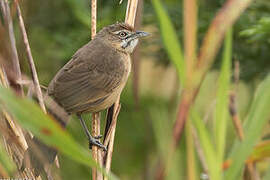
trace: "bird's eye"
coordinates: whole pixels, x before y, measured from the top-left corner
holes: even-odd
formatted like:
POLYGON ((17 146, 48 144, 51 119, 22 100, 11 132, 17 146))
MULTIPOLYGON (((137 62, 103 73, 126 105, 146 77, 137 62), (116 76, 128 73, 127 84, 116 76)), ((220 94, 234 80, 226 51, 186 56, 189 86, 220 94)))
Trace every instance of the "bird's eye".
POLYGON ((122 32, 119 33, 120 38, 121 37, 123 37, 127 36, 127 33, 122 31, 122 32))

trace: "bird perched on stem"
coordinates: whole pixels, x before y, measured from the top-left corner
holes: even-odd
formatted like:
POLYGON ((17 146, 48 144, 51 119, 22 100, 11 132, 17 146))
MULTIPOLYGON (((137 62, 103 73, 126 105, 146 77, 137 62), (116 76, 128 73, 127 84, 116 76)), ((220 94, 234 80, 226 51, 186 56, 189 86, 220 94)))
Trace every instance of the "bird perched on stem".
POLYGON ((134 31, 134 29, 128 25, 123 23, 117 23, 103 28, 102 30, 97 33, 93 40, 86 44, 75 53, 70 61, 58 72, 50 83, 48 89, 48 94, 53 97, 56 102, 64 108, 67 112, 71 114, 75 113, 79 119, 89 140, 90 145, 95 145, 101 148, 106 149, 104 145, 99 142, 98 137, 92 137, 86 126, 84 121, 81 116, 82 113, 91 112, 99 112, 113 105, 121 93, 127 81, 131 68, 131 62, 130 55, 136 47, 139 38, 146 36, 148 36, 148 33, 141 31, 134 31))

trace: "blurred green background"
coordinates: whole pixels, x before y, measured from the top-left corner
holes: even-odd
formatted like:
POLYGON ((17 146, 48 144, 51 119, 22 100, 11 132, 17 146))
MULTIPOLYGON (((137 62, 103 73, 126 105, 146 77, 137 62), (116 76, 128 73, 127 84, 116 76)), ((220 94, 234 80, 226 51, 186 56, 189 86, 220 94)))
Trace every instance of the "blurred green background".
MULTIPOLYGON (((130 78, 127 86, 124 90, 121 99, 122 106, 117 126, 112 166, 112 171, 122 179, 152 179, 162 146, 159 141, 164 142, 169 136, 165 130, 170 128, 174 120, 180 91, 176 72, 171 64, 162 43, 158 21, 151 1, 145 0, 143 6, 142 24, 141 29, 149 32, 153 35, 140 43, 139 79, 138 88, 139 97, 137 105, 134 95, 133 73, 130 78)), ((90 1, 84 0, 23 0, 22 5, 22 10, 29 39, 41 84, 47 86, 54 75, 71 57, 79 48, 90 40, 90 1)), ((240 61, 240 82, 237 94, 238 107, 241 117, 245 116, 250 105, 251 98, 258 81, 264 77, 269 72, 270 64, 270 0, 257 0, 243 13, 234 27, 233 42, 233 60, 240 61)), ((210 114, 209 127, 211 127, 211 120, 216 97, 218 70, 221 60, 221 55, 218 55, 214 68, 206 77, 195 105, 201 115, 210 114)), ((126 4, 126 0, 120 5, 117 0, 98 0, 98 14, 97 27, 99 31, 103 26, 115 23, 117 21, 124 21, 126 4)), ((198 39, 200 45, 204 34, 217 11, 223 4, 225 0, 199 0, 198 39)), ((63 179, 89 179, 89 168, 76 163, 63 156, 60 156, 61 169, 59 170, 63 179)), ((179 41, 183 42, 183 10, 182 0, 164 0, 163 4, 176 28, 179 41)), ((86 147, 87 142, 78 120, 75 116, 68 126, 68 130, 79 143, 86 147)), ((177 153, 176 163, 182 164, 174 173, 172 179, 176 177, 185 178, 184 153, 177 153)), ((22 40, 17 42, 23 72, 29 72, 22 40)), ((232 123, 228 123, 227 148, 232 145, 235 135, 232 123)), ((4 54, 5 48, 0 45, 0 53, 4 54)), ((179 146, 185 146, 185 141, 183 137, 179 146)), ((90 115, 84 115, 90 125, 90 115)), ((19 27, 15 25, 15 33, 19 33, 19 27)), ((185 151, 184 147, 177 151, 185 151)), ((262 171, 266 165, 262 164, 262 171)))

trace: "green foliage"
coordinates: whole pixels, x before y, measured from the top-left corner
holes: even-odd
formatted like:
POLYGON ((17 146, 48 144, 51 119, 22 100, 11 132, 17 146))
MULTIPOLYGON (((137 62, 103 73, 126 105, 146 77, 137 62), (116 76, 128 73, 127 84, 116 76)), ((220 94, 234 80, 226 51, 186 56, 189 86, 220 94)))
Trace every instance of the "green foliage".
POLYGON ((221 178, 221 168, 219 160, 213 144, 211 141, 210 133, 209 133, 204 124, 202 120, 198 114, 195 110, 191 110, 191 117, 193 124, 195 127, 197 131, 199 140, 200 140, 201 146, 202 147, 209 171, 209 177, 212 179, 220 180, 221 178))
POLYGON ((160 28, 164 45, 167 52, 170 58, 175 65, 178 72, 178 75, 182 84, 184 84, 185 76, 185 64, 183 59, 181 47, 179 41, 178 43, 176 32, 169 17, 166 12, 162 6, 160 1, 158 0, 152 0, 152 3, 155 9, 160 24, 160 28))
MULTIPOLYGON (((228 117, 228 92, 230 88, 231 60, 240 60, 241 80, 249 80, 240 84, 245 87, 245 91, 240 89, 237 93, 245 102, 237 102, 242 105, 238 109, 246 109, 239 115, 244 117, 250 94, 257 84, 269 71, 270 64, 269 27, 269 18, 270 4, 269 0, 258 0, 243 14, 234 26, 234 32, 228 32, 223 49, 216 58, 215 71, 206 75, 212 76, 205 86, 205 90, 199 92, 198 97, 201 101, 201 106, 195 104, 190 114, 190 118, 195 129, 205 158, 210 178, 215 180, 228 179, 238 179, 245 161, 252 152, 256 152, 253 148, 262 134, 262 128, 266 123, 269 101, 269 78, 262 83, 248 115, 245 126, 246 139, 242 144, 238 141, 228 117), (232 162, 232 167, 227 171, 222 172, 222 162, 229 157, 232 162), (218 101, 215 107, 211 106, 214 100, 218 101), (205 116, 208 121, 204 124, 205 116), (234 143, 233 148, 229 145, 234 143), (215 128, 211 129, 213 123, 215 128), (228 157, 227 152, 231 152, 228 157)), ((140 84, 140 97, 139 110, 135 105, 131 87, 129 83, 121 98, 122 106, 118 122, 112 166, 112 171, 119 175, 120 179, 154 179, 157 162, 161 156, 166 162, 168 155, 173 123, 176 118, 176 105, 178 101, 179 91, 169 95, 173 99, 149 92, 143 92, 144 84, 140 84)), ((57 71, 68 61, 78 48, 90 40, 90 1, 84 0, 45 1, 41 0, 34 1, 21 1, 25 4, 22 10, 24 15, 31 46, 41 82, 46 85, 57 71)), ((81 146, 86 146, 86 140, 77 118, 68 125, 67 133, 45 116, 34 103, 28 100, 16 97, 5 89, 0 88, 0 100, 4 105, 26 129, 30 130, 41 139, 59 149, 60 155, 61 175, 63 179, 89 179, 89 167, 95 166, 89 152, 81 146), (41 130, 45 127, 49 129, 51 133, 50 137, 44 135, 41 130)), ((184 83, 185 75, 185 64, 181 47, 181 41, 183 37, 183 15, 182 1, 176 0, 153 0, 144 2, 143 27, 156 32, 158 24, 160 28, 160 36, 147 40, 150 51, 142 49, 142 61, 150 56, 158 62, 164 62, 164 64, 174 64, 181 82, 184 83)), ((117 1, 99 0, 98 5, 98 30, 105 25, 124 20, 126 1, 119 5, 117 1)), ((201 43, 211 21, 225 0, 207 0, 199 1, 198 30, 198 48, 201 43)), ((187 138, 182 138, 180 144, 172 161, 168 162, 169 171, 167 179, 186 179, 187 171, 187 138)), ((203 168, 196 155, 194 172, 200 174, 203 168)), ((18 40, 18 46, 20 56, 25 57, 22 42, 18 40)), ((23 72, 28 71, 28 66, 22 57, 23 72)), ((270 170, 263 180, 270 179, 270 170)), ((146 78, 151 78, 140 74, 142 82, 146 78)), ((168 83, 174 83, 172 78, 167 78, 168 83)), ((163 74, 159 72, 154 76, 163 77, 163 74)), ((84 115, 86 119, 90 121, 90 115, 84 115)), ((1 160, 2 151, 0 154, 0 162, 6 166, 1 160)), ((269 153, 269 149, 265 148, 265 152, 269 153)), ((158 80, 158 87, 162 86, 158 80)), ((151 66, 149 70, 157 67, 151 66)))
POLYGON ((253 42, 259 40, 263 40, 267 42, 268 43, 270 43, 269 37, 270 39, 270 17, 262 17, 258 22, 257 24, 252 27, 242 31, 241 33, 240 31, 240 36, 251 38, 249 40, 249 42, 253 42))
MULTIPOLYGON (((100 168, 95 162, 92 158, 91 154, 87 150, 83 148, 74 141, 67 132, 62 129, 59 124, 58 124, 42 112, 38 105, 27 99, 18 98, 8 90, 0 86, 0 100, 2 108, 4 108, 15 117, 18 122, 25 128, 33 133, 37 137, 47 144, 57 149, 68 157, 77 162, 85 165, 89 167, 96 167, 105 174, 105 171, 100 168)), ((111 175, 109 176, 113 179, 116 179, 111 175)))
POLYGON ((5 170, 11 175, 15 169, 16 167, 14 163, 10 158, 6 151, 1 143, 0 144, 0 165, 4 166, 5 170))
POLYGON ((209 175, 210 179, 220 180, 222 178, 221 174, 222 170, 221 168, 223 163, 225 150, 226 140, 225 142, 226 134, 226 130, 228 117, 229 113, 228 114, 229 94, 231 69, 232 39, 232 32, 233 31, 229 30, 226 37, 225 42, 223 53, 223 61, 220 76, 218 81, 217 100, 215 116, 214 123, 215 121, 215 143, 212 143, 210 134, 203 123, 203 121, 195 110, 191 110, 191 118, 193 121, 193 123, 196 128, 198 135, 205 157, 209 171, 209 175))
POLYGON ((259 138, 261 137, 262 131, 269 119, 270 97, 270 76, 268 76, 260 85, 257 91, 255 96, 251 107, 244 125, 245 139, 240 143, 237 139, 233 147, 233 149, 229 156, 230 159, 232 159, 232 166, 226 171, 225 175, 225 179, 237 179, 240 174, 241 170, 243 167, 244 162, 251 153, 255 144, 256 144, 259 138))
MULTIPOLYGON (((229 96, 232 60, 232 39, 233 35, 231 30, 229 30, 226 36, 220 75, 218 82, 217 98, 217 102, 214 121, 215 125, 214 133, 215 137, 215 143, 212 143, 210 134, 206 128, 198 114, 193 109, 191 117, 199 135, 200 141, 209 170, 209 175, 211 179, 219 180, 223 179, 222 172, 222 166, 224 161, 226 150, 226 135, 227 123, 229 115, 228 107, 229 105, 229 96)), ((266 114, 266 109, 270 107, 264 103, 270 100, 263 101, 263 99, 257 100, 256 98, 254 102, 256 104, 264 104, 266 108, 262 110, 262 106, 256 108, 260 109, 253 114, 249 120, 252 125, 249 126, 250 130, 244 131, 248 134, 247 139, 236 148, 236 153, 232 155, 233 166, 225 173, 225 179, 238 179, 237 175, 239 175, 244 164, 244 160, 249 156, 257 140, 260 136, 262 132, 262 128, 269 114, 266 114), (259 117, 261 121, 257 125, 253 124, 258 121, 257 117, 259 117), (265 114, 259 111, 265 111, 265 114)), ((163 42, 166 50, 169 55, 171 61, 175 64, 176 68, 179 72, 179 68, 184 67, 179 65, 183 59, 177 58, 170 55, 170 50, 175 47, 179 47, 177 51, 175 49, 171 52, 179 52, 180 50, 180 45, 177 41, 177 37, 173 26, 161 4, 158 0, 153 0, 152 2, 154 6, 160 23, 160 27, 163 39, 163 42), (168 39, 173 29, 173 39, 168 39)), ((260 30, 253 30, 253 34, 258 34, 260 30)), ((264 94, 269 88, 265 88, 260 94, 264 94)), ((184 74, 184 70, 183 73, 177 73, 180 77, 184 74)), ((253 105, 250 112, 255 111, 253 105)), ((268 22, 266 20, 263 22, 265 26, 268 22)), ((264 27, 264 31, 268 30, 264 27)))
POLYGON ((217 152, 219 163, 220 168, 224 160, 224 154, 226 141, 226 133, 227 123, 229 115, 228 106, 229 108, 229 98, 230 82, 231 72, 232 50, 232 30, 230 29, 227 33, 224 45, 223 55, 223 59, 220 76, 218 81, 217 100, 215 116, 215 139, 216 139, 215 143, 217 147, 217 152))

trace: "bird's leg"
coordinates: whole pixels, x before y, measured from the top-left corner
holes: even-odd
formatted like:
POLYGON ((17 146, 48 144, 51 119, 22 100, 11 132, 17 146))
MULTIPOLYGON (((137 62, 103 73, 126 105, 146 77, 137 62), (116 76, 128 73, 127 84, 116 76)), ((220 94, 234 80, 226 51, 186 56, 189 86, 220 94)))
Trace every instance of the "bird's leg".
POLYGON ((96 147, 102 148, 105 152, 107 149, 103 144, 99 142, 99 139, 103 136, 101 135, 97 137, 92 137, 92 136, 89 131, 85 123, 80 114, 77 114, 77 115, 80 120, 80 122, 83 128, 85 133, 87 136, 89 140, 89 148, 91 149, 93 145, 98 146, 96 147))

